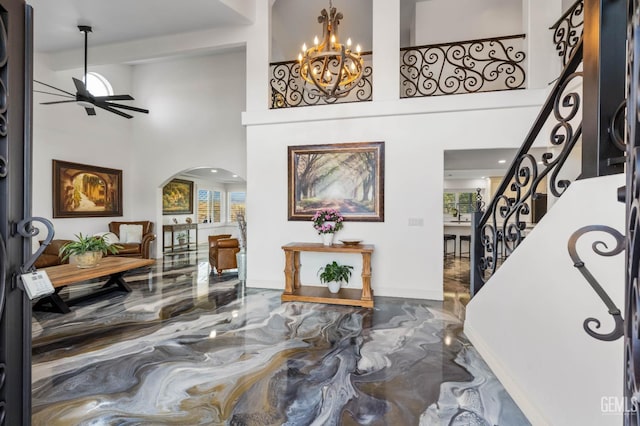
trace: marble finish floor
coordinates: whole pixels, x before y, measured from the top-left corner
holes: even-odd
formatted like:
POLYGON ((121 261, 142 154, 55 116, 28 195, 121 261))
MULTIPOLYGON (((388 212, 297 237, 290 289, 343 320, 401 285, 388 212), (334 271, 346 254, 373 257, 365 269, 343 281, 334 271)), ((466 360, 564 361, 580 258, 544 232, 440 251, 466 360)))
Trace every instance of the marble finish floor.
POLYGON ((205 253, 169 257, 148 269, 135 271, 126 277, 133 293, 116 293, 74 306, 69 314, 33 312, 33 425, 488 425, 528 425, 527 420, 462 333, 462 321, 441 302, 377 297, 375 309, 293 302, 281 304, 279 291, 244 288, 234 272, 226 272, 221 280, 210 272, 205 253))

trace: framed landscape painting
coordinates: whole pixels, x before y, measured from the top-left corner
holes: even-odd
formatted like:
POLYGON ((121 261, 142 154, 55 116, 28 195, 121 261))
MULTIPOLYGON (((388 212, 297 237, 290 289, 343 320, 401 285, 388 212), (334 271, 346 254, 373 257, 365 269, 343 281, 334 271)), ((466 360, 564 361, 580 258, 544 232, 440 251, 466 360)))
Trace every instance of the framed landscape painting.
POLYGON ((163 187, 162 200, 163 215, 178 214, 193 214, 194 185, 193 181, 190 181, 178 179, 173 179, 163 187))
POLYGON ((365 142, 322 145, 288 146, 288 220, 310 220, 316 210, 323 208, 333 208, 339 210, 347 221, 384 221, 384 142, 365 142))
POLYGON ((112 169, 96 166, 53 160, 53 218, 122 216, 122 170, 112 169))

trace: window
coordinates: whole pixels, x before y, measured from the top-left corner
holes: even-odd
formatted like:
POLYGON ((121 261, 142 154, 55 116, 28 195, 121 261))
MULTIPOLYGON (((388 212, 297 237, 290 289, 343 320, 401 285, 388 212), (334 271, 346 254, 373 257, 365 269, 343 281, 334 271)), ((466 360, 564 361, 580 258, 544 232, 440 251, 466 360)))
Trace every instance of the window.
POLYGON ((108 96, 113 95, 113 89, 111 85, 107 79, 103 76, 97 73, 93 72, 88 72, 86 76, 86 80, 85 84, 88 91, 94 96, 108 96))
POLYGON ((215 191, 199 189, 198 192, 198 203, 197 210, 199 223, 221 223, 221 191, 215 191))
POLYGON ((237 213, 245 214, 245 206, 246 192, 229 192, 228 214, 229 222, 233 222, 237 221, 237 213))
POLYGON ((477 193, 473 192, 445 192, 443 198, 443 214, 457 218, 463 214, 471 214, 475 209, 477 197, 477 193))

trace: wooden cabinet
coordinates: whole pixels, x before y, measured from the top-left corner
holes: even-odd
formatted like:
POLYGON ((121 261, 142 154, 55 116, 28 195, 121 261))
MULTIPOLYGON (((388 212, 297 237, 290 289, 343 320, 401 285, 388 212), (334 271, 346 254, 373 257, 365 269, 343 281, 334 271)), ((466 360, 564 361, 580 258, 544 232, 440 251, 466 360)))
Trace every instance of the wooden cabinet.
POLYGON ((168 252, 173 253, 173 252, 197 250, 198 240, 198 235, 197 224, 193 223, 190 224, 186 223, 185 224, 163 225, 163 252, 168 252), (184 243, 177 242, 177 236, 181 233, 185 233, 186 237, 184 243), (167 235, 171 236, 167 241, 167 235))
POLYGON ((369 308, 374 308, 373 293, 371 286, 371 256, 374 250, 374 245, 347 245, 337 244, 326 246, 320 243, 306 243, 292 242, 282 247, 285 253, 285 289, 281 297, 281 301, 296 301, 361 306, 369 308), (338 293, 333 294, 325 287, 309 286, 303 287, 300 282, 300 252, 361 253, 363 259, 362 274, 362 290, 341 288, 338 293))

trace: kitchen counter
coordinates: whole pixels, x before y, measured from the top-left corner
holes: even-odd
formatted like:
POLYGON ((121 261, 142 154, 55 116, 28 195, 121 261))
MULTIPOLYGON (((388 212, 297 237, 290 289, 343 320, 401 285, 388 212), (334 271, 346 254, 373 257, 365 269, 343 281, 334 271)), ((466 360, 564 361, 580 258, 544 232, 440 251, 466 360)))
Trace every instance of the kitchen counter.
POLYGON ((444 222, 444 226, 447 227, 469 227, 471 226, 471 222, 469 221, 463 221, 459 222, 444 222))

